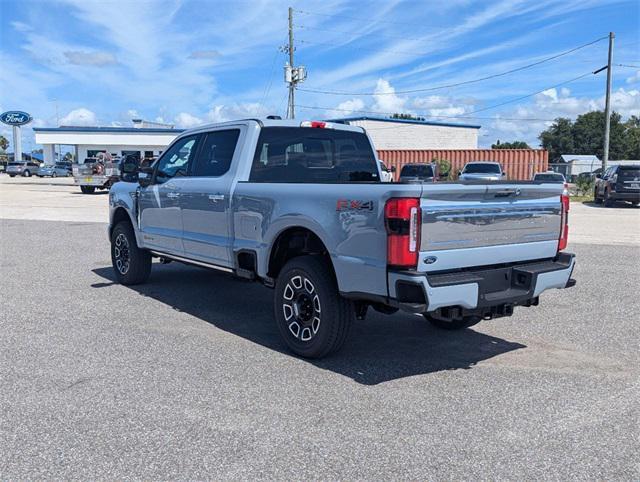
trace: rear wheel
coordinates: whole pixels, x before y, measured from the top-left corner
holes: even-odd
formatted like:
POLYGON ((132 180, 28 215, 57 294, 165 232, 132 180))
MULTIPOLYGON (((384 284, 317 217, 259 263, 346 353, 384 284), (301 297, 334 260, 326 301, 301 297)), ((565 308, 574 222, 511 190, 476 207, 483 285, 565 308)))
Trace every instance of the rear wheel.
POLYGON ((52 175, 53 178, 57 177, 57 176, 56 172, 53 172, 52 175))
POLYGON ((82 194, 93 194, 95 191, 95 187, 93 186, 80 186, 82 194))
POLYGON ((436 318, 428 314, 423 314, 424 318, 437 328, 450 331, 464 329, 475 325, 480 322, 482 318, 478 316, 469 316, 459 320, 447 321, 436 318))
POLYGON ((300 256, 292 259, 283 267, 277 279, 274 295, 274 312, 278 329, 287 346, 295 353, 303 357, 312 358, 321 358, 340 349, 347 339, 354 317, 354 310, 351 302, 340 296, 334 276, 323 260, 315 256, 300 256))
POLYGON ((112 263, 117 280, 120 284, 127 285, 139 284, 144 282, 148 279, 151 270, 152 260, 150 253, 148 251, 138 248, 132 226, 129 222, 124 221, 117 224, 112 231, 111 242, 111 253, 112 263))

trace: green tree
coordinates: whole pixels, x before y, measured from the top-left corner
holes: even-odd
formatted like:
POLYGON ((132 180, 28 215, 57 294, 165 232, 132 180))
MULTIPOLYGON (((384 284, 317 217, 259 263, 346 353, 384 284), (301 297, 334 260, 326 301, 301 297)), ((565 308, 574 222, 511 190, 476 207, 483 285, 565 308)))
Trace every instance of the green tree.
POLYGON ((492 144, 491 148, 494 149, 532 149, 526 142, 522 141, 518 141, 501 143, 498 139, 495 144, 492 144))
POLYGON ((4 151, 8 148, 9 142, 4 136, 0 135, 0 150, 4 151))
POLYGON ((543 148, 549 151, 549 159, 554 160, 558 158, 563 154, 574 153, 574 144, 572 128, 573 124, 571 120, 567 118, 557 118, 551 126, 540 134, 538 138, 541 142, 543 148))
MULTIPOLYGON (((574 143, 574 151, 570 154, 580 154, 595 155, 602 160, 604 149, 605 115, 603 111, 593 111, 578 116, 572 128, 574 143)), ((613 160, 624 158, 625 150, 625 127, 621 122, 621 118, 620 114, 613 112, 611 116, 610 125, 610 135, 609 158, 613 160)))
POLYGON ((640 159, 640 117, 636 116, 631 116, 624 124, 624 158, 636 160, 640 159))

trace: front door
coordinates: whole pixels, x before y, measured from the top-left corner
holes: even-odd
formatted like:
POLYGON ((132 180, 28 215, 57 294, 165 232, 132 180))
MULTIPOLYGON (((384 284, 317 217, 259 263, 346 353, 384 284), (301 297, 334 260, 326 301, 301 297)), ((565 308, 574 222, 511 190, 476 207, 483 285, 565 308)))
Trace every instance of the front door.
POLYGON ((182 255, 184 251, 182 240, 183 229, 180 207, 180 197, 182 193, 182 184, 188 173, 189 165, 196 152, 198 136, 188 136, 177 140, 155 164, 151 184, 146 187, 141 187, 139 191, 139 225, 145 247, 172 254, 182 255))
POLYGON ((232 267, 232 238, 230 214, 231 190, 238 162, 234 158, 234 153, 238 154, 236 147, 241 132, 241 128, 228 128, 206 133, 191 168, 189 177, 184 179, 180 200, 182 211, 184 250, 186 257, 225 267, 232 267))

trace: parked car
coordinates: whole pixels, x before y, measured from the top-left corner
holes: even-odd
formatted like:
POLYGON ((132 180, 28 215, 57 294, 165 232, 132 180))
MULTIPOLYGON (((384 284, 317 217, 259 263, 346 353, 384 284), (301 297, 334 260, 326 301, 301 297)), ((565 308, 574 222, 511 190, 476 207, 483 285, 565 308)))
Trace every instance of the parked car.
POLYGON ((24 177, 29 177, 37 172, 39 168, 39 164, 32 162, 28 162, 12 162, 8 164, 6 172, 10 177, 14 177, 20 175, 24 177))
POLYGON ((381 173, 381 178, 382 182, 393 182, 393 173, 395 172, 395 168, 393 165, 390 169, 385 165, 383 161, 379 160, 379 164, 381 173))
POLYGON ((605 206, 610 206, 617 201, 626 201, 630 202, 635 206, 640 205, 640 165, 616 165, 607 168, 603 175, 597 174, 594 190, 594 202, 597 204, 605 203, 605 206))
MULTIPOLYGON (((437 328, 462 329, 486 319, 512 315, 515 306, 537 306, 542 291, 573 286, 574 255, 566 253, 569 201, 561 185, 520 182, 460 184, 382 184, 380 170, 371 141, 361 127, 315 121, 248 119, 206 126, 182 132, 151 167, 138 169, 138 182, 117 182, 109 191, 109 232, 113 269, 118 282, 128 285, 145 282, 150 275, 153 257, 220 270, 273 288, 275 322, 285 344, 299 356, 319 358, 339 350, 345 341, 354 318, 364 318, 369 307, 388 315, 400 309, 420 314, 437 328)), ((125 174, 134 174, 135 163, 125 163, 125 174)))
POLYGON ((563 174, 552 171, 548 171, 546 172, 538 173, 534 174, 532 180, 539 182, 545 182, 560 183, 565 184, 566 180, 563 174))
POLYGON ((70 165, 64 164, 55 164, 57 165, 41 166, 35 174, 39 177, 56 177, 60 176, 63 177, 67 177, 72 175, 72 170, 70 165))
POLYGON ((99 156, 86 158, 82 164, 77 164, 73 166, 73 174, 75 184, 80 186, 82 194, 90 194, 94 193, 96 189, 101 190, 105 189, 107 190, 116 182, 120 179, 119 159, 112 159, 110 153, 99 153, 99 156))
POLYGON ((462 170, 458 174, 458 179, 461 181, 498 181, 506 179, 506 174, 499 163, 487 161, 473 161, 466 164, 462 170))
POLYGON ((403 166, 400 172, 399 182, 434 182, 437 180, 438 172, 438 166, 434 163, 411 163, 403 166))

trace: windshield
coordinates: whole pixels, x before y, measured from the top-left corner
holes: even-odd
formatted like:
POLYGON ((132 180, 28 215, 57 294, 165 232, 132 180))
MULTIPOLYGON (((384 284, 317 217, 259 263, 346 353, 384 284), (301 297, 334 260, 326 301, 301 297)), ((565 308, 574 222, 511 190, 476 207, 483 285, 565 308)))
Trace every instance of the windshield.
POLYGON ((365 134, 358 132, 328 129, 296 127, 265 127, 261 131, 249 180, 255 182, 339 183, 350 182, 380 182, 374 152, 365 134))
POLYGON ((640 166, 619 166, 618 178, 625 180, 640 180, 640 166))
POLYGON ((433 169, 431 165, 423 165, 409 164, 402 167, 401 176, 404 177, 433 177, 433 169))
POLYGON ((534 180, 537 181, 552 182, 556 182, 563 183, 565 180, 562 174, 554 173, 539 173, 535 175, 534 180))
POLYGON ((473 173, 471 174, 480 173, 484 173, 499 174, 501 171, 499 164, 487 163, 470 163, 465 166, 463 173, 473 173))

